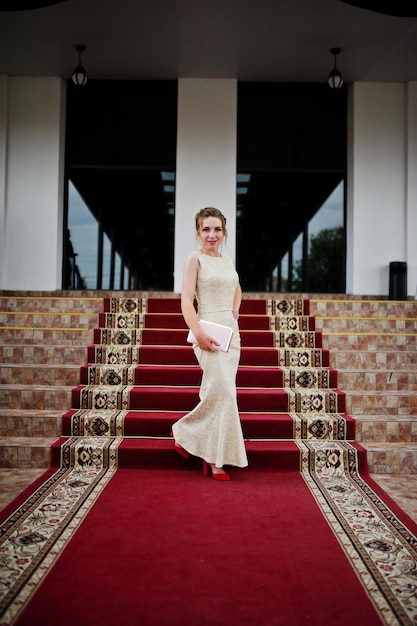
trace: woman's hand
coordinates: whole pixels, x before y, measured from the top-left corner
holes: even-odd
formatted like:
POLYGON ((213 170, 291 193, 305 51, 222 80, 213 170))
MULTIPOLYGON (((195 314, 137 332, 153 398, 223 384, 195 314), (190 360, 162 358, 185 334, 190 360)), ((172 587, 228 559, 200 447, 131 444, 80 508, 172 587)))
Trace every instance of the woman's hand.
POLYGON ((196 339, 197 339, 199 347, 203 350, 210 351, 208 352, 212 352, 216 351, 214 346, 218 346, 221 344, 220 343, 208 335, 204 333, 199 333, 198 336, 196 334, 196 339))
POLYGON ((238 320, 239 318, 239 310, 237 309, 233 309, 232 312, 232 314, 235 320, 238 320))

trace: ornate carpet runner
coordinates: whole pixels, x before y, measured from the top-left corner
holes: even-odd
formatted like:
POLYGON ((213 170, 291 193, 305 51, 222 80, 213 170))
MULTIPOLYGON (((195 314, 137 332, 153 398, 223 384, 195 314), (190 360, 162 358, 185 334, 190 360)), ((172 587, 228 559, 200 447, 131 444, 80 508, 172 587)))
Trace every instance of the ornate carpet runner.
POLYGON ((66 440, 61 449, 61 468, 44 481, 38 489, 1 524, 0 562, 0 624, 11 624, 36 590, 79 526, 117 468, 117 450, 120 440, 106 438, 78 438, 66 440))
MULTIPOLYGON (((347 442, 300 442, 303 476, 317 503, 333 530, 381 618, 381 624, 394 625, 411 625, 416 623, 417 611, 416 584, 417 538, 372 490, 358 472, 357 449, 347 442)), ((62 451, 63 464, 71 463, 72 467, 59 469, 23 504, 2 524, 0 596, 1 624, 12 624, 61 553, 114 473, 118 446, 122 439, 107 438, 89 439, 69 439, 62 451), (96 451, 92 456, 92 445, 96 451)), ((279 480, 279 473, 272 473, 269 479, 279 480)))
MULTIPOLYGON (((80 386, 73 390, 73 406, 63 417, 63 438, 53 452, 57 471, 49 475, 41 486, 2 523, 0 553, 0 624, 12 624, 25 606, 118 468, 125 463, 124 450, 128 449, 131 466, 140 468, 150 462, 167 469, 179 462, 169 435, 172 423, 198 402, 199 371, 192 349, 185 342, 186 332, 177 300, 113 298, 106 301, 99 328, 95 332, 95 345, 88 348, 88 365, 82 368, 80 386)), ((321 335, 315 331, 307 300, 256 300, 243 302, 241 319, 242 355, 238 376, 238 399, 250 463, 244 478, 250 482, 251 464, 253 471, 269 471, 257 466, 255 450, 261 455, 266 442, 278 460, 283 445, 298 457, 297 464, 324 517, 332 529, 384 624, 417 625, 417 538, 401 519, 405 518, 389 508, 360 474, 358 456, 364 453, 354 441, 354 420, 345 413, 344 393, 337 389, 337 373, 329 367, 329 355, 321 346, 321 335)), ((279 480, 279 472, 270 472, 270 480, 279 480)))
POLYGON ((417 538, 398 518, 374 492, 361 476, 358 470, 357 449, 347 442, 335 442, 331 445, 317 441, 299 443, 302 453, 303 476, 328 522, 332 527, 352 565, 375 605, 384 624, 415 624, 417 620, 417 538))

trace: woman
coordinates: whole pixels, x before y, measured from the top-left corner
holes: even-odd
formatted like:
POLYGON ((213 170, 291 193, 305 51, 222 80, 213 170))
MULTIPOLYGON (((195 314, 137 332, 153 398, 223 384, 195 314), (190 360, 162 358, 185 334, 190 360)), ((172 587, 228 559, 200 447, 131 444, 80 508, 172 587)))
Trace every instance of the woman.
POLYGON ((217 209, 210 207, 199 211, 195 217, 196 233, 201 246, 199 252, 190 252, 185 260, 181 300, 181 309, 186 324, 194 334, 198 343, 194 344, 194 351, 203 372, 200 390, 200 402, 193 410, 174 424, 172 430, 176 450, 186 458, 191 454, 203 459, 203 472, 217 480, 231 480, 222 467, 226 464, 245 468, 248 464, 236 399, 236 375, 240 357, 240 337, 238 323, 242 293, 237 274, 231 256, 219 251, 227 236, 225 216, 217 209), (199 323, 199 318, 229 326, 234 330, 228 353, 216 351, 217 342, 203 331, 199 323), (198 305, 198 314, 193 304, 196 298, 198 305))

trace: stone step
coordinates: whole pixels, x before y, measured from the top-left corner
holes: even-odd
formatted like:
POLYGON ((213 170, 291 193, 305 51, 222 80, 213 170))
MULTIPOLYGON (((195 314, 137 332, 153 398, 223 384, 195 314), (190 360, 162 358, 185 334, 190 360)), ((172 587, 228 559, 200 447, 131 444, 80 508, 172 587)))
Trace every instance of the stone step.
POLYGON ((354 390, 367 391, 372 394, 372 390, 393 392, 398 391, 406 391, 413 392, 417 391, 417 370, 393 370, 347 369, 338 370, 338 387, 347 392, 354 390))
POLYGON ((80 366, 86 364, 87 360, 87 347, 84 345, 80 346, 44 345, 32 345, 19 344, 15 345, 0 345, 0 362, 4 365, 12 364, 21 365, 31 365, 29 364, 58 366, 65 364, 69 366, 74 365, 80 366))
MULTIPOLYGON (((351 333, 331 333, 323 332, 322 336, 324 349, 335 350, 380 351, 417 352, 417 334, 373 334, 351 333)), ((86 346, 94 343, 94 328, 65 329, 7 328, 0 328, 2 345, 7 346, 27 345, 34 346, 86 346)))
POLYGON ((54 346, 58 345, 63 346, 84 346, 93 343, 93 329, 47 329, 17 328, 4 328, 0 328, 1 336, 1 341, 3 345, 22 345, 54 346))
POLYGON ((41 295, 45 292, 33 292, 33 296, 27 295, 12 295, 8 296, 4 295, 0 291, 0 311, 5 312, 16 312, 20 314, 45 312, 49 314, 53 313, 62 314, 78 314, 82 313, 91 315, 103 312, 103 301, 105 296, 97 297, 78 296, 73 292, 66 292, 75 295, 65 296, 55 296, 47 292, 47 295, 41 295))
POLYGON ((0 385, 0 409, 17 409, 26 410, 28 409, 64 411, 71 407, 72 386, 27 385, 22 384, 20 385, 0 385))
MULTIPOLYGON (((2 408, 0 412, 0 437, 16 437, 20 436, 27 437, 57 437, 61 435, 62 429, 62 412, 58 410, 24 409, 18 409, 2 408)), ((380 414, 372 414, 368 415, 357 415, 353 418, 356 420, 356 440, 362 443, 372 442, 389 444, 395 442, 409 443, 413 442, 417 444, 417 415, 407 415, 403 416, 380 414)))
POLYGON ((28 364, 24 365, 16 364, 8 364, 0 367, 0 384, 5 385, 9 384, 38 385, 65 386, 69 385, 74 386, 78 384, 80 379, 80 366, 74 365, 42 364, 44 365, 34 364, 28 364))
MULTIPOLYGON (((103 300, 110 297, 125 298, 169 298, 178 299, 181 295, 171 292, 99 291, 94 290, 78 291, 16 291, 0 290, 0 311, 39 311, 58 312, 67 311, 98 313, 103 312, 103 300)), ((391 317, 395 318, 408 317, 417 317, 417 301, 413 300, 401 301, 393 301, 375 296, 357 296, 346 294, 341 300, 340 295, 324 294, 297 294, 297 297, 309 298, 311 314, 320 317, 391 317)), ((277 300, 277 294, 265 293, 244 293, 245 299, 265 299, 277 300)), ((294 294, 279 293, 279 299, 294 299, 294 294)))
MULTIPOLYGON (((364 369, 348 369, 336 371, 337 377, 331 378, 327 384, 330 389, 336 387, 345 391, 367 390, 370 394, 374 391, 417 391, 417 370, 370 370, 364 369)), ((117 371, 122 378, 122 384, 145 384, 140 382, 135 382, 137 366, 118 367, 109 365, 101 366, 94 365, 89 367, 89 372, 83 372, 81 380, 82 384, 113 384, 101 381, 108 371, 117 371)), ((238 385, 246 386, 239 382, 246 375, 246 380, 253 383, 249 386, 270 386, 268 374, 276 369, 272 367, 263 368, 254 366, 247 368, 241 366, 238 373, 238 385)), ((1 380, 2 383, 13 382, 26 382, 18 379, 18 373, 13 380, 13 368, 1 368, 8 371, 1 380)), ((80 379, 78 378, 81 367, 67 372, 67 380, 74 380, 77 385, 80 379)), ((35 372, 38 382, 42 383, 42 377, 52 379, 51 373, 39 371, 39 375, 35 372)), ((200 375, 192 372, 194 384, 199 384, 200 375)), ((147 367, 155 372, 154 377, 158 376, 158 369, 156 365, 147 367)), ((27 382, 30 382, 31 375, 30 371, 26 373, 27 382)), ((181 366, 170 366, 173 372, 181 366)), ((57 380, 61 375, 63 379, 64 372, 60 375, 57 367, 57 380)), ((325 383, 323 379, 320 387, 325 388, 325 383)), ((274 375, 275 382, 281 374, 274 375)), ((316 369, 318 377, 322 370, 316 369)), ((284 384, 291 387, 296 386, 292 384, 284 384)), ((168 365, 164 367, 165 371, 169 369, 168 365)), ((165 384, 161 376, 161 384, 165 384)), ((72 383, 60 383, 55 384, 74 384, 72 383)), ((300 367, 300 372, 304 371, 300 367)))
POLYGON ((356 415, 354 419, 356 420, 355 431, 355 436, 356 440, 363 444, 368 443, 384 443, 388 445, 392 443, 413 443, 417 445, 417 416, 403 416, 374 414, 376 415, 356 415))
POLYGON ((387 415, 403 417, 407 417, 412 416, 417 418, 417 394, 407 390, 399 391, 352 390, 346 392, 346 412, 350 415, 355 418, 360 415, 387 415))
POLYGON ((29 437, 8 437, 6 438, 0 437, 0 467, 5 468, 43 468, 48 469, 51 465, 51 445, 59 438, 55 437, 39 437, 35 438, 29 437))
POLYGON ((373 474, 402 474, 406 475, 417 474, 417 443, 391 443, 387 445, 386 443, 366 443, 362 446, 367 450, 367 460, 369 472, 373 474))
POLYGON ((343 299, 332 299, 328 298, 318 299, 313 296, 310 299, 310 313, 318 318, 323 317, 336 317, 349 318, 367 317, 378 318, 417 318, 417 301, 413 300, 401 301, 396 301, 373 299, 368 298, 364 299, 350 299, 344 296, 343 299))
POLYGON ((417 330, 417 318, 372 318, 364 317, 360 318, 330 317, 316 317, 316 329, 327 333, 331 332, 336 333, 346 333, 355 332, 369 334, 377 333, 380 334, 402 334, 407 333, 416 334, 417 330))
MULTIPOLYGON (((0 468, 49 468, 51 464, 51 446, 59 437, 0 437, 0 468)), ((417 443, 361 443, 367 452, 368 468, 371 474, 397 474, 406 475, 417 474, 417 443)))
POLYGON ((57 312, 53 313, 49 312, 19 312, 15 311, 11 312, 0 311, 0 328, 3 330, 7 328, 26 329, 41 329, 45 330, 58 329, 87 329, 97 327, 99 316, 95 314, 79 312, 69 313, 68 312, 62 313, 57 312))
POLYGON ((62 412, 58 410, 20 409, 7 409, 0 409, 0 437, 60 437, 62 430, 62 412))
MULTIPOLYGON (((63 412, 59 410, 21 409, 2 408, 0 412, 0 437, 15 437, 22 436, 27 437, 60 436, 62 431, 62 418, 63 412)), ((417 415, 406 415, 402 416, 382 414, 354 415, 356 422, 356 440, 363 443, 370 442, 386 443, 399 442, 412 442, 417 443, 417 415)))
POLYGON ((331 350, 346 350, 369 351, 398 351, 417 352, 417 333, 364 333, 348 332, 344 333, 340 332, 331 333, 323 330, 322 334, 323 348, 331 350))
POLYGON ((411 352, 402 350, 398 351, 392 350, 370 351, 345 350, 341 349, 339 350, 334 348, 330 354, 330 366, 339 371, 353 369, 385 370, 389 371, 396 370, 416 370, 417 366, 417 351, 411 352))

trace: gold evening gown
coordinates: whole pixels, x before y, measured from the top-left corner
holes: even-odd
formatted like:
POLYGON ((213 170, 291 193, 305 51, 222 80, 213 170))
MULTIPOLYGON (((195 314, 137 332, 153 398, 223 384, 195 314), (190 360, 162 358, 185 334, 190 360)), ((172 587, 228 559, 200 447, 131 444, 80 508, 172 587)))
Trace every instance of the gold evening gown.
POLYGON ((194 351, 203 372, 199 396, 200 400, 197 406, 173 425, 173 434, 176 442, 191 454, 219 467, 227 464, 245 468, 248 464, 236 398, 236 377, 240 356, 240 337, 238 325, 232 314, 233 301, 238 281, 238 276, 230 256, 224 253, 219 257, 212 257, 197 251, 200 267, 197 280, 196 295, 199 318, 227 325, 234 330, 228 353, 217 351, 211 352, 199 349, 198 345, 194 345, 194 351))

